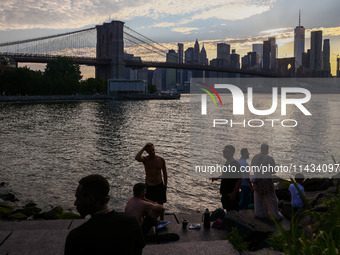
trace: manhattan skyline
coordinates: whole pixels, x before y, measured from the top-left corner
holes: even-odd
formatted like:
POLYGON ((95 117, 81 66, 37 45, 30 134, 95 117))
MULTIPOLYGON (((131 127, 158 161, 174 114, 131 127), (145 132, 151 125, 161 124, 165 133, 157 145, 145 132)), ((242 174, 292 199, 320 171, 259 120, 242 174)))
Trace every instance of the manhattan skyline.
POLYGON ((337 54, 340 54, 340 19, 338 13, 340 2, 336 0, 330 0, 322 2, 301 0, 297 1, 286 0, 282 1, 242 1, 217 1, 213 3, 204 0, 197 3, 185 0, 179 1, 166 1, 158 2, 153 0, 145 1, 122 1, 90 0, 70 1, 62 0, 51 2, 43 0, 22 2, 17 0, 9 0, 0 9, 0 42, 6 42, 60 33, 66 31, 79 29, 92 26, 113 19, 123 20, 127 26, 156 41, 163 44, 168 48, 176 49, 178 41, 184 43, 184 49, 192 47, 196 39, 205 46, 209 60, 216 57, 216 43, 227 43, 242 56, 251 50, 252 44, 261 43, 274 35, 279 48, 278 58, 294 56, 294 29, 299 23, 298 17, 299 9, 301 9, 301 24, 306 30, 305 50, 310 49, 310 41, 311 31, 322 30, 324 39, 330 39, 331 62, 332 74, 335 74, 337 54))

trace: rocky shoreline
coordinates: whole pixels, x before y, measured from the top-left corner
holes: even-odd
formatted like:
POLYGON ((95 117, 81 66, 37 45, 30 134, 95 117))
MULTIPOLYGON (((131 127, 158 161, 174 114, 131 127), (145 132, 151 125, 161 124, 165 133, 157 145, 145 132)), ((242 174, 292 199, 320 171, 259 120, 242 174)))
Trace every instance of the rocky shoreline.
POLYGON ((10 191, 6 189, 6 183, 2 182, 0 184, 0 220, 5 221, 14 221, 37 220, 45 220, 68 219, 81 219, 80 215, 74 213, 70 210, 66 210, 60 206, 57 206, 50 210, 43 213, 41 208, 37 207, 37 204, 33 202, 29 202, 23 206, 18 206, 17 203, 19 201, 15 195, 10 191))

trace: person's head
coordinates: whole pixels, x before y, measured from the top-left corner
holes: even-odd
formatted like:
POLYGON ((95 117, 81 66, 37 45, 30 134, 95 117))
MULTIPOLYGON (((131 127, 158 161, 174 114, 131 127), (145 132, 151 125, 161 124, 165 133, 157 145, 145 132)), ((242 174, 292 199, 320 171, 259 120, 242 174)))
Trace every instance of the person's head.
POLYGON ((269 145, 265 143, 264 143, 262 144, 261 145, 261 153, 267 155, 269 152, 269 145))
POLYGON ((144 183, 138 183, 134 185, 133 189, 134 197, 143 198, 145 196, 146 190, 146 184, 144 183))
POLYGON ((228 160, 233 158, 235 151, 235 147, 231 145, 227 145, 226 147, 225 145, 223 152, 223 156, 228 160))
POLYGON ((147 143, 145 146, 145 150, 150 156, 154 156, 155 154, 155 149, 153 143, 147 143))
POLYGON ((89 214, 93 214, 97 211, 102 209, 104 205, 106 205, 109 200, 109 195, 110 186, 107 180, 103 176, 99 175, 90 175, 81 179, 77 188, 76 195, 75 193, 76 199, 74 204, 82 217, 84 217, 89 214))
POLYGON ((295 181, 300 184, 303 183, 304 179, 304 175, 301 173, 297 173, 295 176, 295 181))
POLYGON ((247 148, 242 148, 240 152, 241 153, 241 157, 245 159, 248 159, 250 154, 247 148))

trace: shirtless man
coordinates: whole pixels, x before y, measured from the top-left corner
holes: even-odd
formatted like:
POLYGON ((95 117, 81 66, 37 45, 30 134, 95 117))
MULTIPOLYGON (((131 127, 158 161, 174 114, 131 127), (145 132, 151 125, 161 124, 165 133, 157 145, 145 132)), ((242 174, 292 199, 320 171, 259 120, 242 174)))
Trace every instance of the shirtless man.
POLYGON ((155 226, 156 220, 160 214, 164 213, 164 207, 161 205, 149 200, 145 198, 146 190, 146 184, 142 183, 138 183, 134 185, 133 189, 134 197, 130 198, 126 205, 125 209, 125 213, 128 213, 135 216, 138 220, 141 226, 144 237, 148 233, 151 227, 155 226))
MULTIPOLYGON (((151 143, 147 143, 137 154, 135 158, 138 161, 143 163, 145 168, 145 178, 147 187, 146 188, 146 193, 145 197, 150 200, 162 205, 167 201, 166 197, 167 181, 167 173, 165 161, 163 158, 156 155, 154 145, 151 143), (145 157, 142 155, 145 150, 149 155, 145 157), (163 173, 163 178, 161 177, 163 173)), ((160 216, 160 220, 164 220, 164 211, 160 216)))

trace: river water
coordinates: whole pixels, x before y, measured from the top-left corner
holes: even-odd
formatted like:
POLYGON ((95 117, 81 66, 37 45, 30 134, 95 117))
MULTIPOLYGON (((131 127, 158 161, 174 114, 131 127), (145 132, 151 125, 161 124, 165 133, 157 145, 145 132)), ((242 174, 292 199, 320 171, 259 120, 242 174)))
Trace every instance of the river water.
MULTIPOLYGON (((75 189, 80 178, 89 174, 98 173, 108 178, 111 184, 111 194, 110 207, 123 211, 126 201, 132 196, 132 187, 135 183, 144 181, 144 169, 142 164, 134 160, 135 155, 146 142, 153 142, 157 153, 166 160, 169 178, 167 207, 169 212, 179 212, 202 211, 206 208, 215 209, 220 207, 219 182, 212 182, 207 179, 193 179, 190 174, 190 95, 182 95, 181 100, 119 101, 32 103, 0 103, 0 139, 1 143, 0 154, 0 182, 6 182, 7 186, 19 199, 22 204, 32 200, 45 210, 58 205, 75 210, 73 205, 75 189)), ((270 140, 273 154, 277 160, 288 163, 292 154, 307 158, 313 153, 313 160, 332 162, 331 155, 340 156, 339 129, 339 119, 338 112, 340 105, 339 95, 320 95, 320 104, 313 111, 321 111, 313 123, 290 132, 289 136, 291 143, 287 140, 284 146, 270 140), (293 147, 298 143, 303 143, 304 152, 293 147)), ((230 138, 238 150, 247 144, 253 156, 257 152, 259 144, 263 141, 263 136, 240 137, 240 132, 230 138)), ((224 160, 221 154, 219 163, 223 164, 224 160)))

